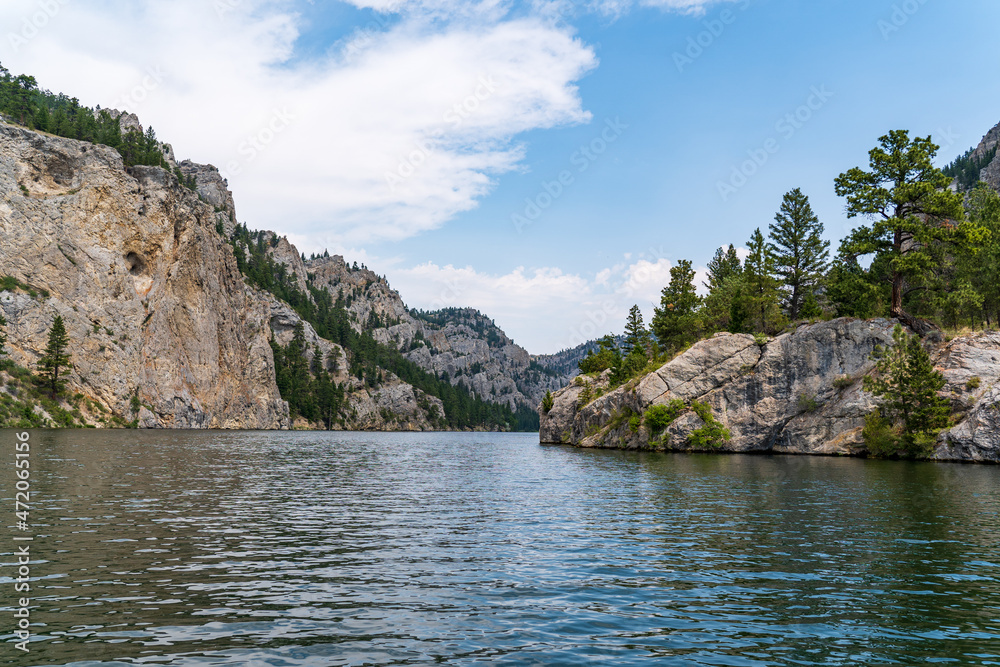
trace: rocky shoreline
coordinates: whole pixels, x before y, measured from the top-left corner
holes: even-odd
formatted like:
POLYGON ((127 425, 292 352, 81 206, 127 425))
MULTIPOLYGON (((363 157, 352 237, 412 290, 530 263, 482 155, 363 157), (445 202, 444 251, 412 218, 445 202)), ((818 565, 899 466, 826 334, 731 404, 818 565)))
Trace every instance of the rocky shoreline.
MULTIPOLYGON (((805 325, 770 340, 744 334, 721 333, 697 343, 654 372, 608 391, 607 374, 594 378, 581 377, 554 394, 550 410, 541 409, 540 442, 585 447, 669 451, 701 451, 863 456, 868 454, 861 436, 865 415, 876 408, 877 400, 862 389, 861 378, 875 367, 870 355, 876 346, 891 344, 895 322, 887 319, 863 320, 845 318, 805 325), (706 426, 706 420, 690 407, 693 403, 710 407, 709 419, 729 430, 730 440, 699 447, 691 435, 706 426), (651 427, 644 416, 651 406, 677 406, 680 400, 687 406, 660 432, 651 427)), ((1000 336, 998 331, 972 334, 934 345, 932 359, 947 381, 942 394, 951 401, 954 425, 939 434, 931 460, 1000 463, 1000 336)))

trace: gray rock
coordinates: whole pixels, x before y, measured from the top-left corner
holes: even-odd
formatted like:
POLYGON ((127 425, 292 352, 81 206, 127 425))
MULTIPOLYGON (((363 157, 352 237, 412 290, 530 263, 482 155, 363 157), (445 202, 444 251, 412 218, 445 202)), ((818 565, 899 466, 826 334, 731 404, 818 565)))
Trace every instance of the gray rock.
POLYGON ((288 427, 287 405, 280 399, 275 382, 269 338, 269 309, 246 288, 228 247, 215 231, 215 211, 163 169, 139 166, 127 172, 118 153, 112 148, 48 136, 4 124, 0 127, 0 275, 10 275, 49 294, 0 293, 0 306, 10 323, 8 351, 17 363, 33 367, 45 345, 54 315, 62 314, 73 345, 71 351, 74 368, 68 377, 70 393, 80 393, 129 422, 133 417, 130 398, 137 394, 146 407, 138 417, 148 427, 275 428, 288 427))

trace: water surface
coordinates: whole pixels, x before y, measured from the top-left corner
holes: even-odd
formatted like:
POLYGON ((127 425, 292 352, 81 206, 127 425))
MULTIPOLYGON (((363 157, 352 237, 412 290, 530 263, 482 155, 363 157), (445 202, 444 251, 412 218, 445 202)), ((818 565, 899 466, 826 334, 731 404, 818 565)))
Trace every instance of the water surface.
POLYGON ((0 585, 0 664, 47 665, 629 665, 1000 665, 1000 467, 822 458, 661 454, 540 447, 534 434, 405 434, 33 431, 33 631, 36 637, 26 658, 11 645, 13 431, 0 431, 0 511, 4 513, 0 585))

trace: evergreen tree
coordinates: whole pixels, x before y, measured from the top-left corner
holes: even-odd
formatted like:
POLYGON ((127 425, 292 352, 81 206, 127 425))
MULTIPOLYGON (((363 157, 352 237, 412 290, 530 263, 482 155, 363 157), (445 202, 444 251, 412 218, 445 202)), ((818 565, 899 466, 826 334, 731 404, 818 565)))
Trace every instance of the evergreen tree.
POLYGON ((621 364, 622 356, 614 337, 610 335, 607 335, 598 340, 598 350, 589 350, 587 354, 578 364, 580 371, 585 374, 592 373, 598 373, 608 369, 618 368, 621 364))
POLYGON ((650 334, 644 325, 643 321, 643 317, 638 305, 634 305, 630 310, 626 324, 622 348, 626 355, 636 350, 646 356, 650 347, 651 339, 650 334))
POLYGON ((797 188, 785 194, 779 211, 775 216, 775 222, 769 225, 769 248, 774 259, 776 273, 781 277, 785 287, 784 310, 792 320, 797 319, 807 297, 811 296, 815 299, 815 289, 828 268, 829 242, 821 238, 824 228, 812 209, 807 196, 797 188))
POLYGON ((898 323, 893 332, 894 345, 889 349, 879 346, 872 354, 877 363, 872 375, 864 377, 863 385, 865 390, 885 399, 880 411, 884 416, 901 422, 904 436, 912 442, 913 435, 930 433, 947 425, 949 410, 948 402, 937 395, 945 383, 943 375, 935 370, 927 352, 918 336, 907 334, 898 323))
POLYGON ((717 249, 714 257, 708 264, 708 280, 704 285, 710 290, 704 302, 703 315, 706 332, 729 331, 737 333, 742 331, 746 319, 737 303, 742 294, 743 276, 743 267, 734 247, 730 244, 725 252, 722 248, 717 249))
POLYGON ((6 355, 4 348, 7 342, 7 335, 6 330, 7 322, 4 317, 2 313, 0 313, 0 358, 6 355))
POLYGON ((870 172, 856 167, 836 177, 836 194, 847 197, 847 217, 868 216, 874 218, 872 225, 855 228, 841 246, 841 252, 851 258, 872 254, 888 261, 872 263, 884 270, 891 288, 890 315, 918 328, 919 323, 903 309, 908 290, 927 289, 925 279, 938 264, 940 257, 935 255, 943 242, 959 244, 964 240, 956 223, 963 218, 962 195, 948 189, 952 179, 932 165, 939 147, 932 142, 930 137, 910 139, 908 131, 897 130, 879 138, 880 145, 869 152, 870 172))
POLYGON ((662 290, 660 306, 655 309, 651 327, 661 346, 669 351, 677 351, 689 344, 698 340, 701 336, 703 324, 699 310, 703 300, 696 292, 694 284, 694 271, 690 260, 680 260, 677 265, 670 268, 671 282, 662 290))
POLYGON ((39 374, 43 384, 48 387, 53 397, 60 393, 65 384, 65 378, 60 378, 60 371, 70 368, 70 357, 67 353, 69 338, 62 317, 57 314, 49 333, 47 346, 43 355, 38 362, 39 374))
POLYGON ((742 272, 742 264, 734 247, 731 243, 725 251, 721 247, 717 249, 713 259, 708 262, 708 282, 703 283, 710 293, 721 288, 734 277, 739 277, 742 272))
POLYGON ((748 243, 749 254, 744 264, 744 280, 741 298, 748 317, 748 321, 754 332, 773 333, 781 329, 784 324, 779 305, 778 281, 775 277, 775 263, 772 252, 758 227, 753 233, 748 243))
POLYGON ((956 282, 966 286, 966 291, 971 290, 981 300, 978 308, 970 308, 974 313, 965 313, 973 325, 984 321, 989 328, 1000 322, 1000 282, 997 278, 997 269, 1000 265, 1000 195, 985 184, 979 184, 968 196, 966 201, 967 215, 971 223, 976 226, 978 242, 961 249, 956 258, 956 282))

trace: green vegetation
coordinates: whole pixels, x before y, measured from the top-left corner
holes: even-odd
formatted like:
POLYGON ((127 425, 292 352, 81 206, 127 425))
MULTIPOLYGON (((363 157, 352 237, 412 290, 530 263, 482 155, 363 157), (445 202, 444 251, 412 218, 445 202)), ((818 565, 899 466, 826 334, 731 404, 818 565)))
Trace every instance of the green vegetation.
POLYGON ((65 388, 66 379, 60 377, 60 371, 70 367, 70 358, 66 351, 70 342, 61 316, 57 315, 50 330, 46 350, 38 362, 39 376, 54 398, 65 388))
POLYGON ((643 418, 648 429, 653 436, 657 435, 667 428, 675 419, 688 409, 686 404, 681 399, 673 399, 666 404, 650 406, 644 414, 643 418))
MULTIPOLYGON (((897 427, 900 435, 899 447, 910 454, 919 454, 924 439, 947 425, 949 416, 949 404, 937 395, 945 383, 944 377, 934 369, 928 353, 918 336, 907 334, 901 326, 897 325, 893 333, 894 345, 888 349, 881 346, 874 351, 872 356, 876 361, 876 367, 872 374, 864 378, 864 389, 884 399, 879 414, 890 426, 897 427)), ((883 430, 874 429, 877 424, 873 418, 873 429, 884 436, 883 430)))
POLYGON ((0 359, 6 355, 4 348, 7 342, 7 336, 6 329, 7 323, 5 318, 1 312, 0 315, 0 359))
POLYGON ((966 192, 972 189, 979 183, 981 170, 990 164, 994 158, 1000 145, 996 145, 978 157, 973 156, 975 149, 970 149, 942 170, 944 174, 957 181, 957 185, 960 191, 966 192))
POLYGON ((723 426, 714 416, 709 405, 696 401, 692 401, 691 408, 705 424, 701 427, 693 430, 688 439, 695 448, 716 448, 720 447, 731 438, 730 431, 723 426))
POLYGON ((816 292, 822 279, 828 268, 829 242, 821 238, 824 228, 813 211, 807 197, 797 188, 784 195, 780 210, 775 217, 776 224, 772 223, 769 228, 771 241, 769 248, 774 258, 774 272, 782 278, 784 289, 784 308, 791 320, 795 320, 800 316, 815 317, 821 314, 818 307, 816 292))
MULTIPOLYGON (((871 222, 855 229, 842 241, 836 256, 830 262, 829 243, 823 239, 824 229, 804 193, 797 188, 785 193, 766 238, 758 227, 746 243, 747 255, 744 263, 733 244, 719 248, 708 265, 705 297, 695 290, 692 262, 683 259, 671 268, 669 284, 664 288, 649 331, 643 338, 641 315, 635 307, 629 313, 620 349, 615 336, 605 336, 580 364, 581 371, 589 375, 611 369, 611 388, 650 372, 701 339, 721 331, 752 334, 761 347, 794 322, 837 317, 895 317, 920 333, 938 326, 993 327, 1000 323, 1000 281, 996 280, 996 267, 1000 265, 1000 196, 984 184, 974 185, 964 197, 950 190, 952 174, 971 172, 982 160, 972 161, 970 152, 943 172, 932 165, 939 148, 928 138, 912 138, 901 129, 881 137, 870 152, 868 169, 852 168, 835 179, 835 192, 846 198, 849 217, 867 217, 871 222)), ((834 381, 837 389, 846 389, 859 379, 845 376, 834 381)), ((803 400, 803 411, 812 405, 803 400)))
POLYGON ((122 133, 119 119, 110 115, 108 111, 83 107, 79 103, 78 99, 40 89, 35 78, 27 75, 13 75, 0 64, 0 112, 16 123, 31 129, 43 131, 58 136, 106 145, 116 149, 121 155, 126 166, 147 165, 166 167, 161 147, 154 130, 150 127, 144 134, 134 130, 122 133))
POLYGON ((272 339, 271 343, 275 364, 277 386, 282 397, 288 401, 292 418, 300 416, 314 423, 322 423, 329 431, 336 421, 344 424, 341 414, 345 403, 345 388, 332 380, 330 373, 334 368, 336 360, 328 357, 325 361, 318 346, 313 347, 311 363, 308 357, 303 325, 300 321, 295 327, 292 340, 283 348, 272 339))
POLYGON ((39 378, 29 370, 16 364, 8 358, 0 358, 0 428, 71 428, 90 427, 81 410, 85 400, 82 395, 60 399, 53 399, 45 387, 39 383, 39 378))
POLYGON ((908 131, 893 131, 879 139, 879 146, 870 151, 869 172, 857 167, 839 175, 835 181, 836 194, 847 197, 847 217, 865 216, 872 219, 871 224, 854 229, 841 245, 841 256, 845 262, 857 262, 858 257, 872 254, 875 277, 890 284, 889 315, 913 325, 912 319, 904 309, 904 295, 923 290, 941 291, 941 266, 949 264, 945 259, 950 250, 959 249, 969 238, 969 230, 959 224, 964 217, 962 195, 948 189, 952 179, 932 165, 939 147, 928 137, 910 139, 908 131))
POLYGON ((700 339, 703 329, 703 319, 700 312, 703 300, 696 292, 694 281, 694 271, 690 260, 680 260, 677 265, 670 268, 670 282, 662 291, 660 306, 655 309, 651 327, 660 345, 669 350, 680 349, 700 339))
POLYGON ((842 390, 851 387, 855 383, 855 379, 849 375, 840 375, 834 379, 833 386, 837 389, 842 390))
POLYGON ((4 276, 0 278, 0 291, 5 291, 12 292, 20 290, 26 293, 33 299, 40 296, 47 299, 50 293, 45 289, 41 289, 20 281, 12 276, 4 276))
POLYGON ((965 385, 966 391, 973 391, 977 389, 981 386, 981 380, 979 376, 974 376, 969 378, 965 385))
POLYGON ((554 399, 552 395, 551 391, 547 391, 543 398, 542 405, 543 412, 548 413, 552 408, 554 404, 554 399))
POLYGON ((805 413, 815 412, 820 406, 820 404, 817 400, 814 394, 801 393, 797 399, 797 405, 800 412, 805 413))

